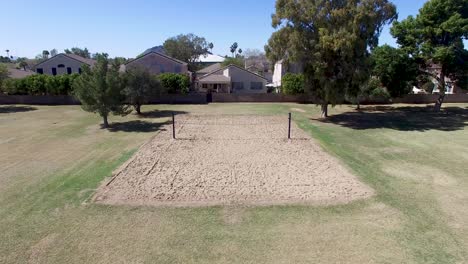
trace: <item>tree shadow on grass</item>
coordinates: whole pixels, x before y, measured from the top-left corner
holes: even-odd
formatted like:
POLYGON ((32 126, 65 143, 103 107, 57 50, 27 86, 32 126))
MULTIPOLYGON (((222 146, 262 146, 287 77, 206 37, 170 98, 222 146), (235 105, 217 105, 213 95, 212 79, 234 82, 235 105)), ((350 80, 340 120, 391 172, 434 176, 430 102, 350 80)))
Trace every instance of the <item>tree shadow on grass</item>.
POLYGON ((144 118, 161 118, 172 117, 172 114, 177 115, 186 114, 188 113, 184 111, 180 111, 158 110, 154 110, 153 111, 141 112, 143 113, 139 116, 141 117, 144 118))
POLYGON ((166 130, 160 128, 164 126, 165 125, 170 124, 170 122, 166 122, 156 123, 143 121, 139 120, 134 120, 136 121, 121 122, 117 122, 111 123, 107 129, 111 132, 134 132, 145 133, 154 132, 160 130, 166 130))
POLYGON ((37 110, 37 108, 28 106, 13 106, 7 105, 9 106, 0 106, 0 114, 6 113, 10 113, 25 112, 33 111, 37 110))
POLYGON ((379 129, 383 128, 404 131, 426 131, 430 130, 449 131, 463 130, 468 124, 468 108, 456 107, 444 107, 442 112, 434 112, 432 107, 403 107, 381 106, 369 107, 364 108, 359 111, 347 112, 331 116, 326 119, 314 119, 321 122, 334 124, 358 130, 375 129, 379 129))

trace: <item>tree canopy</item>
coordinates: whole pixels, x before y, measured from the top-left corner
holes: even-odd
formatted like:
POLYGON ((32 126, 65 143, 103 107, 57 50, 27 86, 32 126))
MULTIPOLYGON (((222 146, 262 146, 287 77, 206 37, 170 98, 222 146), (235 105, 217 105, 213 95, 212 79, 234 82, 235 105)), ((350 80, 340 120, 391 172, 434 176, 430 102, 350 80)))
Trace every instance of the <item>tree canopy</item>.
POLYGON ((91 54, 87 48, 82 49, 77 47, 74 47, 70 49, 66 49, 63 51, 67 54, 74 54, 80 56, 84 58, 91 58, 91 54))
POLYGON ((409 56, 406 52, 400 49, 392 47, 388 45, 384 45, 374 49, 371 56, 372 68, 372 75, 377 77, 393 98, 394 97, 400 97, 410 92, 412 87, 417 82, 418 67, 414 59, 409 56))
POLYGON ((326 118, 328 104, 334 105, 342 102, 347 94, 358 93, 356 88, 368 78, 367 72, 370 67, 368 63, 369 51, 377 46, 380 33, 384 25, 393 21, 396 17, 396 7, 387 0, 306 0, 302 1, 288 0, 277 0, 276 5, 276 12, 272 17, 272 24, 277 30, 270 39, 266 51, 269 57, 275 60, 286 59, 303 64, 306 89, 321 101, 322 107, 322 116, 326 118))
POLYGON ((137 114, 141 114, 141 106, 147 102, 149 96, 157 94, 160 90, 160 85, 155 76, 151 74, 146 70, 138 68, 134 68, 127 70, 124 76, 125 82, 125 87, 124 92, 127 97, 128 102, 133 106, 137 114))
POLYGON ((170 56, 177 59, 182 61, 188 63, 188 67, 190 71, 196 71, 196 63, 201 55, 205 55, 209 53, 210 46, 206 39, 202 37, 197 36, 193 34, 183 34, 167 39, 163 44, 165 52, 170 56))
POLYGON ((406 19, 400 22, 395 22, 391 30, 392 35, 397 39, 397 42, 406 52, 419 61, 425 73, 435 78, 438 82, 438 87, 441 95, 436 104, 436 110, 440 110, 442 104, 445 96, 446 84, 445 77, 449 77, 453 80, 458 81, 466 81, 467 63, 468 53, 463 44, 463 39, 468 39, 468 2, 465 0, 428 0, 420 10, 416 17, 410 16, 406 19), (441 69, 433 70, 434 66, 441 69))
POLYGON ((86 111, 90 112, 97 113, 103 118, 103 127, 108 127, 108 115, 111 113, 124 116, 131 112, 128 105, 125 105, 125 95, 123 91, 125 86, 119 74, 119 65, 115 63, 109 66, 109 60, 107 54, 96 54, 96 63, 92 69, 87 65, 83 65, 82 74, 74 81, 73 88, 75 94, 82 104, 82 108, 86 111))

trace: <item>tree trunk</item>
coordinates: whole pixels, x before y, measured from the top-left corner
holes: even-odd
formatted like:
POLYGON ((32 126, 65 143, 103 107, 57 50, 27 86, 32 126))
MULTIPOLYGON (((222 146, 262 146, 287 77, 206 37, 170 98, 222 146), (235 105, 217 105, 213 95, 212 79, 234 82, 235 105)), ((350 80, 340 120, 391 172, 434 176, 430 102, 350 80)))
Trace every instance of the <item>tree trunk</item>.
POLYGON ((328 116, 328 103, 323 103, 321 106, 321 117, 323 118, 327 118, 328 116))
POLYGON ((136 111, 138 115, 141 115, 141 105, 139 104, 137 104, 134 106, 136 111))
POLYGON ((106 115, 104 116, 103 117, 103 128, 108 128, 109 127, 108 120, 108 116, 106 115))
POLYGON ((362 109, 360 107, 360 103, 358 99, 356 106, 356 110, 360 111, 358 110, 362 109))
POLYGON ((445 92, 446 87, 445 76, 445 71, 444 67, 442 67, 441 72, 439 76, 438 84, 439 88, 439 93, 440 95, 438 99, 435 104, 434 110, 437 112, 440 112, 441 108, 445 98, 445 92))

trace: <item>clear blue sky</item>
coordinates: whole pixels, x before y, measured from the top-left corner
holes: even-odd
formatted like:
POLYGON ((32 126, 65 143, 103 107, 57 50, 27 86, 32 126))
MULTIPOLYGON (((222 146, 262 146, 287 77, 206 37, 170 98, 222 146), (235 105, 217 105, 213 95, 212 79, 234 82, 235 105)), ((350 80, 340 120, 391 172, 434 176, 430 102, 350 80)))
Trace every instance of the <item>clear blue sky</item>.
MULTIPOLYGON (((0 43, 0 54, 5 55, 5 50, 9 48, 11 56, 34 57, 45 49, 50 50, 54 48, 61 52, 66 48, 77 47, 86 47, 92 52, 106 52, 113 56, 135 57, 146 49, 161 44, 169 37, 182 33, 194 33, 215 44, 214 53, 224 55, 229 54, 229 46, 236 41, 242 49, 255 48, 262 50, 273 30, 271 26, 271 15, 274 11, 275 0, 244 0, 234 1, 212 0, 124 0, 120 1, 102 0, 59 1, 54 0, 1 0, 1 8, 0 23, 2 27, 0 43)), ((426 0, 394 0, 398 10, 400 20, 417 13, 426 0)), ((381 37, 381 44, 396 45, 386 27, 381 37)))

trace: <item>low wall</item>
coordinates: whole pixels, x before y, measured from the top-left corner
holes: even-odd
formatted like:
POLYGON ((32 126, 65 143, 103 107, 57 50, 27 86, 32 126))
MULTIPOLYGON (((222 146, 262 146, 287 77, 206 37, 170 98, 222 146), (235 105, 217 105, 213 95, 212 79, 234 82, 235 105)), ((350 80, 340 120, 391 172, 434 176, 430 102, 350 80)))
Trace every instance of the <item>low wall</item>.
MULTIPOLYGON (((284 102, 307 103, 319 103, 319 101, 312 97, 307 95, 294 95, 272 94, 212 94, 212 102, 284 102)), ((428 104, 435 103, 439 96, 434 94, 426 95, 428 94, 411 94, 401 98, 386 99, 384 98, 367 99, 360 103, 365 104, 389 104, 394 103, 417 104, 428 104)), ((450 94, 445 97, 444 103, 468 103, 468 94, 450 94)))
POLYGON ((218 102, 222 103, 223 102, 281 102, 310 103, 314 103, 319 102, 312 97, 305 95, 295 95, 273 94, 218 94, 214 93, 212 96, 212 102, 218 102))
MULTIPOLYGON (((63 96, 41 95, 37 96, 27 95, 0 95, 0 104, 14 104, 37 105, 78 105, 81 103, 77 99, 72 96, 63 96)), ((155 97, 149 98, 149 104, 207 104, 207 98, 206 94, 189 94, 187 95, 164 95, 159 97, 155 97)))
MULTIPOLYGON (((274 102, 309 103, 320 103, 311 96, 303 95, 264 94, 212 94, 212 102, 224 103, 245 102, 274 102)), ((45 95, 41 96, 21 95, 4 95, 0 94, 0 104, 52 105, 78 105, 81 103, 72 96, 57 96, 45 95)), ((149 98, 149 104, 208 104, 207 95, 203 93, 195 93, 186 95, 166 95, 149 98)), ((428 104, 436 102, 438 95, 431 95, 420 94, 416 95, 408 95, 402 98, 395 98, 391 100, 367 100, 362 104, 385 104, 394 103, 417 104, 428 104)), ((446 96, 444 103, 468 103, 468 94, 454 94, 446 96)))
MULTIPOLYGON (((439 95, 433 94, 409 94, 404 97, 400 98, 396 98, 392 99, 393 104, 394 103, 419 104, 424 104, 435 103, 436 101, 439 97, 439 95)), ((468 94, 448 94, 445 98, 444 103, 468 103, 468 94)))
POLYGON ((155 97, 149 98, 148 101, 149 104, 207 104, 207 95, 204 93, 195 93, 191 94, 183 95, 178 94, 170 95, 166 95, 155 97))

